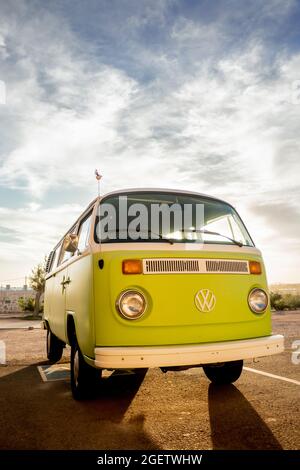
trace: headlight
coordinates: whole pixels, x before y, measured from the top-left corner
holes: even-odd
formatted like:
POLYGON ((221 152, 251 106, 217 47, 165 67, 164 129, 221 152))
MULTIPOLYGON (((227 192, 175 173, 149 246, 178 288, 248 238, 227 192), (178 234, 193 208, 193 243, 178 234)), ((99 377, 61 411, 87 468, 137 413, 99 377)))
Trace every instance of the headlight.
POLYGON ((144 313, 146 309, 147 304, 144 295, 139 292, 131 290, 129 290, 121 293, 117 301, 116 305, 118 310, 121 315, 127 319, 135 320, 141 317, 144 313))
POLYGON ((268 305, 268 296, 265 291, 261 289, 255 288, 250 293, 248 297, 248 303, 251 310, 255 313, 263 313, 266 309, 268 305))

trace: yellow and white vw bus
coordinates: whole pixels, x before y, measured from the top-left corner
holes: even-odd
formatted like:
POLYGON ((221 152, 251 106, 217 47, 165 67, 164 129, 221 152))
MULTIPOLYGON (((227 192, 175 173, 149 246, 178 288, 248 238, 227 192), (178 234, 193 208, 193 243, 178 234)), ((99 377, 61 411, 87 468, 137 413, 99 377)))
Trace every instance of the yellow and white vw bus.
POLYGON ((44 310, 44 324, 47 329, 47 354, 50 361, 59 361, 66 343, 71 346, 71 386, 75 399, 81 399, 93 392, 99 384, 102 369, 134 369, 159 367, 164 371, 185 369, 191 367, 203 367, 205 374, 214 383, 231 383, 238 379, 242 371, 244 359, 276 354, 283 351, 283 336, 271 334, 271 317, 265 269, 260 251, 255 246, 243 222, 234 208, 220 199, 192 192, 161 189, 133 189, 110 193, 92 202, 50 253, 47 264, 44 310))

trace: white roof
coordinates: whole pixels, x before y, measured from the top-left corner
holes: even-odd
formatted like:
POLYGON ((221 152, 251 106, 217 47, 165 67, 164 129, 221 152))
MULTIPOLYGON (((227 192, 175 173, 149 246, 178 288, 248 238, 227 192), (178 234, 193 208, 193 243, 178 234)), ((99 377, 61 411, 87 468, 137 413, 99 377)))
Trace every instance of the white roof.
POLYGON ((205 194, 192 191, 181 190, 177 189, 161 188, 129 188, 127 189, 117 190, 110 192, 107 193, 101 196, 100 200, 101 199, 108 196, 122 194, 137 193, 141 192, 174 193, 179 194, 192 195, 206 198, 215 200, 226 203, 226 204, 231 205, 231 204, 217 197, 205 194))

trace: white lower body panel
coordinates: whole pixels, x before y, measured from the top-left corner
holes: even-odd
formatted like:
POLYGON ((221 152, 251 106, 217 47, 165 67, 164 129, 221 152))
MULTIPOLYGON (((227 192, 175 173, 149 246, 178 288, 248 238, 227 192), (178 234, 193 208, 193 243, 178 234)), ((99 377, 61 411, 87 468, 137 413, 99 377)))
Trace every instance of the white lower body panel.
POLYGON ((276 354, 284 351, 284 337, 281 335, 270 336, 252 339, 221 342, 192 345, 130 347, 95 347, 95 367, 112 369, 133 368, 170 367, 175 366, 201 365, 205 364, 223 362, 260 357, 276 354))

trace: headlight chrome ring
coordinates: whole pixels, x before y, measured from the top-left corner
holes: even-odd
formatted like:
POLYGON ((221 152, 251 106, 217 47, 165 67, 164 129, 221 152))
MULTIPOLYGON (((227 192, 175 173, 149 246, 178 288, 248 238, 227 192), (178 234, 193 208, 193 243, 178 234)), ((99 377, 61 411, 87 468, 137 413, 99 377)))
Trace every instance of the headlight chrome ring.
POLYGON ((127 290, 122 292, 117 299, 116 306, 117 310, 122 317, 131 320, 136 320, 142 317, 145 312, 147 307, 147 303, 146 298, 142 293, 136 290, 127 290))
POLYGON ((248 296, 248 304, 252 312, 257 313, 255 314, 260 314, 264 313, 268 306, 269 302, 269 298, 267 293, 262 289, 258 288, 253 288, 250 292, 248 296))

